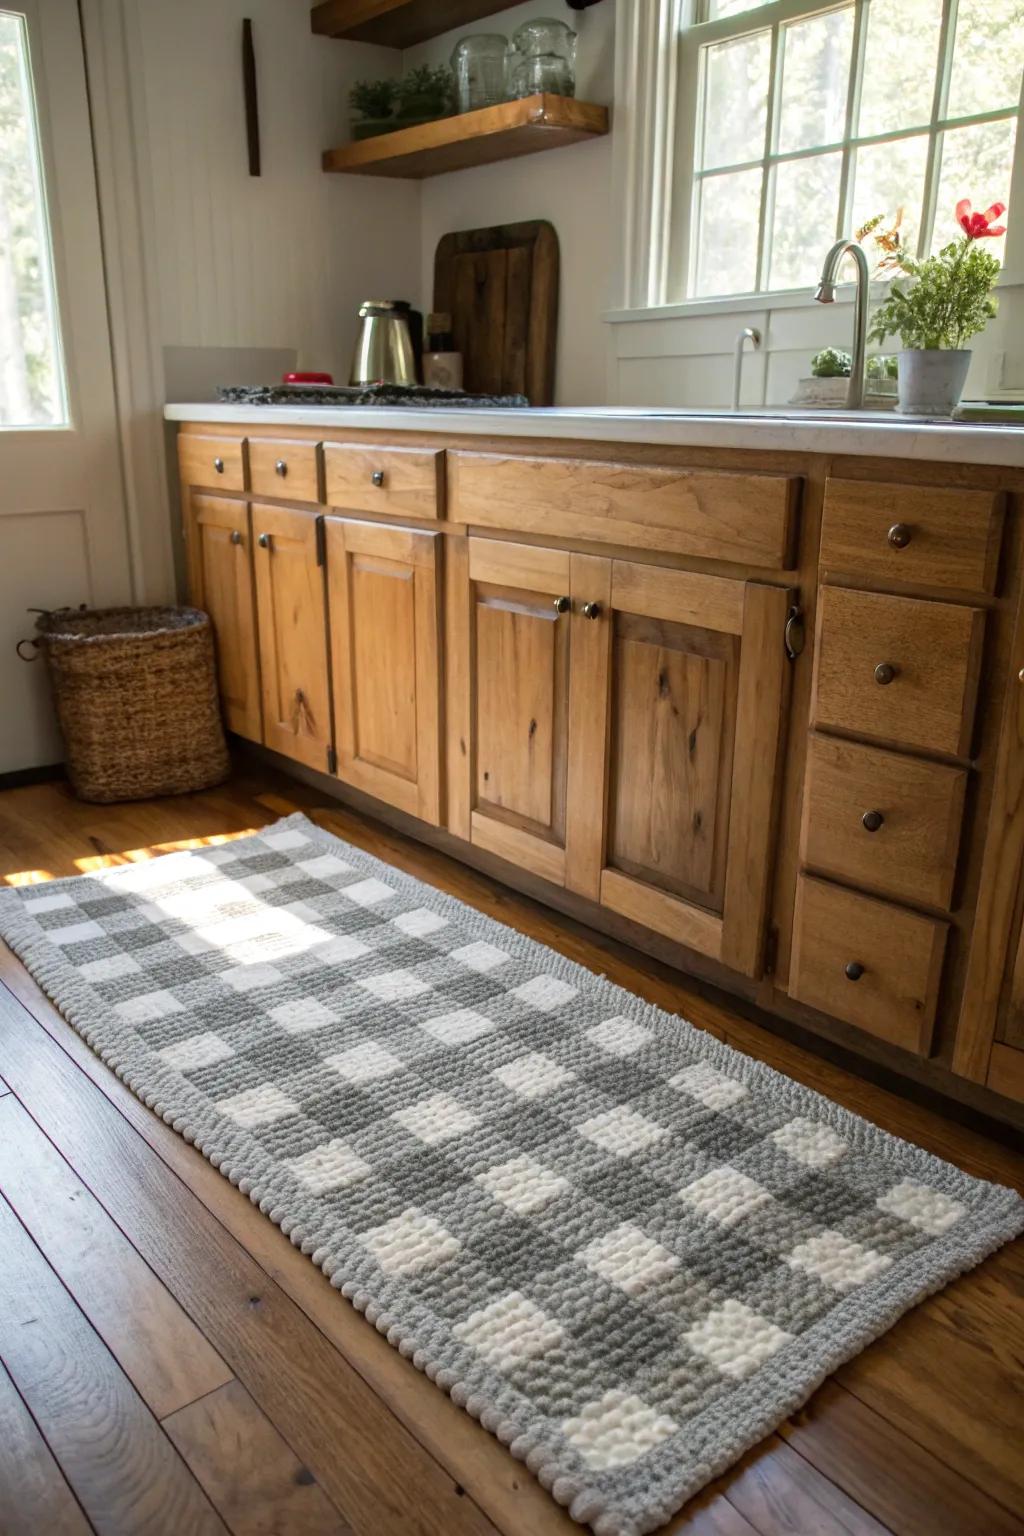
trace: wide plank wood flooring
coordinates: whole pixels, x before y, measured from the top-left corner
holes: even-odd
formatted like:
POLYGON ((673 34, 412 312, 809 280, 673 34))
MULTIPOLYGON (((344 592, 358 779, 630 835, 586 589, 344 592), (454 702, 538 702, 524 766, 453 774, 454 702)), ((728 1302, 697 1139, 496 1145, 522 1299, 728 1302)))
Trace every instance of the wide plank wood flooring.
MULTIPOLYGON (((493 1439, 393 1350, 254 1206, 126 1089, 65 1024, 13 956, 0 945, 0 1536, 431 1536, 568 1536, 579 1529, 493 1439)), ((1024 1244, 1018 1241, 927 1302, 824 1384, 808 1404, 675 1518, 665 1532, 715 1536, 1024 1536, 1024 1244)), ((341 836, 519 929, 969 1171, 1024 1189, 1024 1157, 979 1133, 851 1075, 698 996, 683 979, 426 848, 270 774, 250 771, 208 794, 110 808, 81 805, 59 783, 0 792, 0 882, 39 881, 236 836, 300 807, 341 836)))

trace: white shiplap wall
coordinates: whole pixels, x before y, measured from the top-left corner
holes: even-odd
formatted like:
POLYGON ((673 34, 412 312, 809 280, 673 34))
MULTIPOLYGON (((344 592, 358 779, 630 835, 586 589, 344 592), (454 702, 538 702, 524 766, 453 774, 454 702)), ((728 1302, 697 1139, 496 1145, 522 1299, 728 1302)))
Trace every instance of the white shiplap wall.
POLYGON ((418 184, 326 175, 320 169, 321 151, 348 136, 348 90, 355 78, 398 73, 401 57, 391 50, 335 42, 312 35, 306 0, 136 0, 144 63, 144 93, 155 200, 155 238, 161 342, 169 348, 295 348, 301 365, 347 376, 358 302, 370 295, 419 297, 419 191, 418 184), (259 86, 263 175, 248 176, 241 74, 241 25, 245 16, 253 19, 259 86))

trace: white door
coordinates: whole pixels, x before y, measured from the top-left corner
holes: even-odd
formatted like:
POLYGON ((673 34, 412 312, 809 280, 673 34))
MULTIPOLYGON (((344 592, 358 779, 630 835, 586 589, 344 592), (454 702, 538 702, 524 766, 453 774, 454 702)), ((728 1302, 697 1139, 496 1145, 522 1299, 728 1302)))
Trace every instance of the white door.
POLYGON ((24 664, 14 655, 17 640, 34 632, 29 608, 130 603, 132 590, 82 38, 76 0, 0 0, 0 774, 60 761, 61 749, 48 698, 43 662, 24 664))

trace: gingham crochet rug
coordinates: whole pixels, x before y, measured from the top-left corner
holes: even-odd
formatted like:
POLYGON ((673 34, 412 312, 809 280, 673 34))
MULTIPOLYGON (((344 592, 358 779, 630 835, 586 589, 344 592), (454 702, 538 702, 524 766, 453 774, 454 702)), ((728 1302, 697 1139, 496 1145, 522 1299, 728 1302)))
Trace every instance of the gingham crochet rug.
POLYGON ((572 1514, 605 1536, 648 1533, 804 1401, 824 1378, 915 1304, 1024 1229, 1024 1202, 1012 1191, 973 1179, 527 939, 336 839, 298 814, 243 840, 0 895, 0 930, 72 1025, 127 1083, 261 1208, 399 1350, 509 1447, 572 1514))

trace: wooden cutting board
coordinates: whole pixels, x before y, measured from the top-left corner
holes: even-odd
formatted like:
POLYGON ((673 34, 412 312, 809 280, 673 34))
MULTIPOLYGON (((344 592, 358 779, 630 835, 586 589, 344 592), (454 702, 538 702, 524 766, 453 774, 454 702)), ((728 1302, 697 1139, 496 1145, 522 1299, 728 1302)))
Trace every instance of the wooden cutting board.
POLYGON ((456 347, 464 358, 464 387, 472 393, 491 394, 524 393, 534 407, 552 405, 554 398, 559 278, 559 240, 553 227, 547 220, 445 234, 435 253, 434 310, 451 314, 456 347))

